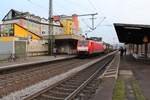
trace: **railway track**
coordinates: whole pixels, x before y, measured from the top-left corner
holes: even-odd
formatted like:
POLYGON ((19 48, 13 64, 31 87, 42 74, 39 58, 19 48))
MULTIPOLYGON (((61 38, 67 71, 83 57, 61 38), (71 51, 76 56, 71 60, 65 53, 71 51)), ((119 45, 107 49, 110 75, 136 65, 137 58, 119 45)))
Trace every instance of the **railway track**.
POLYGON ((31 96, 25 99, 26 100, 88 100, 90 96, 95 90, 97 83, 97 77, 99 77, 103 72, 108 63, 112 60, 114 56, 112 55, 111 55, 99 62, 89 67, 66 79, 62 81, 57 84, 39 92, 38 93, 31 96))
POLYGON ((0 76, 0 98, 4 97, 13 92, 16 91, 23 89, 27 87, 35 84, 39 82, 50 78, 57 75, 64 73, 69 70, 82 65, 92 60, 96 59, 97 58, 93 58, 91 59, 75 59, 67 60, 51 63, 42 64, 29 66, 26 66, 14 69, 7 70, 1 71, 0 76))

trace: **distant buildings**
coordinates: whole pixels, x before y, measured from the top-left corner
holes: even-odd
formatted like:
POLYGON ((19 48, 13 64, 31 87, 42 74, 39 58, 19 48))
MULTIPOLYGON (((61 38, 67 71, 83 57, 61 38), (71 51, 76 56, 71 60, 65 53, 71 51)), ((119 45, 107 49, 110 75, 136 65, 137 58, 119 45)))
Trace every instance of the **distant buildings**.
MULTIPOLYGON (((27 29, 32 32, 42 36, 43 35, 47 35, 48 33, 48 24, 49 24, 47 19, 43 18, 38 17, 40 16, 36 16, 32 14, 31 14, 28 12, 20 12, 13 9, 12 8, 4 18, 3 17, 2 23, 5 24, 16 23, 21 26, 27 29)), ((58 25, 53 25, 56 27, 60 27, 60 25, 56 24, 58 25)))
MULTIPOLYGON (((49 35, 49 20, 44 18, 38 17, 40 16, 36 16, 33 14, 28 13, 30 12, 22 12, 12 9, 5 15, 5 16, 2 21, 3 24, 11 24, 15 23, 21 26, 38 35, 43 36, 49 35)), ((64 15, 60 16, 54 16, 53 19, 54 20, 53 23, 53 34, 56 35, 80 35, 78 34, 79 32, 79 24, 78 17, 75 15, 71 16, 73 17, 68 17, 64 15)))
MULTIPOLYGON (((48 47, 47 41, 49 37, 50 34, 49 34, 49 20, 45 18, 42 18, 38 16, 35 16, 35 15, 28 12, 22 12, 12 9, 5 15, 5 16, 3 19, 1 24, 0 25, 0 41, 23 41, 21 40, 27 41, 28 48, 27 49, 29 53, 35 52, 44 54, 46 54, 41 52, 48 52, 45 50, 48 50, 47 45, 48 47), (44 39, 44 42, 40 42, 43 41, 44 39), (36 47, 35 45, 36 43, 36 47)), ((82 39, 84 38, 80 35, 79 34, 79 24, 78 17, 75 15, 74 15, 70 17, 64 16, 53 16, 53 21, 52 26, 53 24, 53 30, 50 30, 51 31, 53 31, 53 33, 55 40, 55 46, 58 50, 59 53, 64 53, 71 54, 76 52, 76 47, 77 41, 82 39)))
POLYGON ((60 15, 62 16, 53 16, 54 21, 56 22, 57 21, 58 22, 59 21, 63 27, 64 33, 66 35, 71 35, 76 34, 76 36, 79 32, 79 25, 78 16, 74 15, 70 16, 60 15))
MULTIPOLYGON (((49 20, 44 18, 41 18, 41 35, 44 36, 48 36, 49 34, 49 20)), ((57 21, 53 21, 53 34, 55 35, 59 35, 64 33, 63 27, 61 26, 60 22, 57 21)))
POLYGON ((40 22, 41 24, 41 18, 37 16, 33 15, 28 12, 20 12, 12 9, 12 10, 9 11, 3 19, 2 21, 4 25, 5 24, 16 23, 21 26, 27 29, 32 32, 37 34, 40 35, 41 31, 41 27, 40 22))

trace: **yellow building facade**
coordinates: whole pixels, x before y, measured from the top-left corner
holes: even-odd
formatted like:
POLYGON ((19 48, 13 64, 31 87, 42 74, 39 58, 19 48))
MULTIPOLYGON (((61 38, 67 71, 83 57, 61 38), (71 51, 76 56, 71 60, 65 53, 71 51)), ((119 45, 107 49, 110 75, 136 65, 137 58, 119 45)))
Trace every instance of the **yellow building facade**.
POLYGON ((36 34, 31 32, 24 28, 16 24, 14 24, 14 36, 17 37, 28 39, 30 38, 32 40, 39 40, 42 38, 40 36, 36 34))
POLYGON ((9 25, 11 24, 5 24, 7 25, 4 24, 0 26, 3 28, 1 28, 0 37, 0 41, 8 41, 23 40, 41 40, 42 38, 42 37, 36 34, 31 32, 32 31, 29 31, 26 29, 17 24, 13 24, 9 25))
POLYGON ((73 33, 73 20, 71 19, 62 19, 61 23, 62 23, 64 31, 64 34, 67 35, 72 35, 73 33))

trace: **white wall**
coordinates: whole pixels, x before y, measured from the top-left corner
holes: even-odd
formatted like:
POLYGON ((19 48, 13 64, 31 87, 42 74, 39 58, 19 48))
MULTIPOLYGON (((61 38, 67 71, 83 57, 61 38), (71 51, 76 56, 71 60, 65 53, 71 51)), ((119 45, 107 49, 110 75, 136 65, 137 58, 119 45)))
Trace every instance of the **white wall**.
POLYGON ((47 54, 48 50, 48 45, 44 43, 46 42, 44 41, 30 41, 27 45, 27 55, 30 56, 43 55, 47 54))
POLYGON ((13 42, 4 42, 0 41, 0 60, 3 60, 9 57, 10 57, 10 56, 13 52, 13 42))

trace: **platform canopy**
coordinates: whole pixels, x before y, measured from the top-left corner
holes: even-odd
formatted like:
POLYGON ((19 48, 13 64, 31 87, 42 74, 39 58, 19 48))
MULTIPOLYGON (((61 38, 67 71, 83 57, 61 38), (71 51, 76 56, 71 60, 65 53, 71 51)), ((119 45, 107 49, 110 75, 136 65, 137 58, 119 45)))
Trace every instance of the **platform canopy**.
POLYGON ((117 33, 118 38, 121 43, 123 43, 130 44, 128 43, 136 44, 140 44, 149 43, 150 41, 150 25, 146 25, 134 24, 126 24, 118 23, 114 23, 114 26, 117 33))

